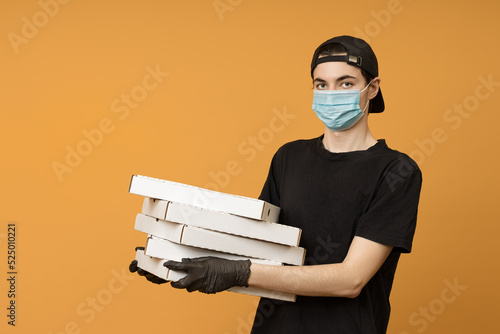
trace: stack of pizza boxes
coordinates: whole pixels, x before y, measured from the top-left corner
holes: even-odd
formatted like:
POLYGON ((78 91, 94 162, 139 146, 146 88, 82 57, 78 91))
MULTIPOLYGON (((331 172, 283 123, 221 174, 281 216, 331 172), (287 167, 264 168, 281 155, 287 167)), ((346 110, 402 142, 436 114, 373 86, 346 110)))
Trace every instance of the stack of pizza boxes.
MULTIPOLYGON (((169 260, 180 261, 184 258, 194 258, 208 256, 214 256, 234 260, 250 259, 252 263, 271 265, 303 265, 305 257, 305 249, 298 247, 301 234, 301 229, 278 224, 279 208, 265 201, 223 193, 174 182, 137 175, 132 175, 129 192, 144 197, 142 212, 137 215, 134 228, 148 235, 145 247, 136 251, 136 259, 140 268, 169 281, 175 281, 185 276, 184 272, 170 270, 162 265, 169 260)), ((295 295, 287 293, 252 287, 232 287, 230 291, 288 301, 295 301, 295 295)))

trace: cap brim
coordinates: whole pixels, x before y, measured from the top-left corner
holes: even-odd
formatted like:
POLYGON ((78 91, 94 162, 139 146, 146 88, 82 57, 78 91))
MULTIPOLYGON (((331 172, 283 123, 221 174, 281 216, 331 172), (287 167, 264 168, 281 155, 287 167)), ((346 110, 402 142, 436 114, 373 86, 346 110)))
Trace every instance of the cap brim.
POLYGON ((369 109, 369 113, 380 113, 384 111, 385 109, 385 105, 381 90, 380 87, 378 93, 378 94, 371 100, 369 109))

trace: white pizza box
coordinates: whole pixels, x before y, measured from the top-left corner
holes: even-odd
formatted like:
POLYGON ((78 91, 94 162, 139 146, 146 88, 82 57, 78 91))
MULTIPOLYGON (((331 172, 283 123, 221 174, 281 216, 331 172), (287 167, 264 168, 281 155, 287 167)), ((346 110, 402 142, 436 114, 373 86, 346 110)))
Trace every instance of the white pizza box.
POLYGON ((163 266, 163 263, 167 261, 166 259, 156 258, 146 255, 145 251, 140 249, 136 249, 136 253, 135 260, 137 260, 137 266, 142 269, 157 276, 166 280, 176 280, 171 278, 171 276, 175 275, 174 272, 163 266))
POLYGON ((140 213, 136 215, 135 226, 135 230, 137 230, 148 234, 166 239, 180 244, 181 242, 184 229, 185 225, 169 222, 152 217, 140 213))
POLYGON ((180 183, 143 176, 137 175, 132 175, 129 192, 138 195, 180 203, 217 211, 225 212, 254 219, 272 222, 277 222, 279 217, 280 208, 264 201, 256 199, 224 193, 197 187, 180 183))
POLYGON ((294 247, 233 235, 175 223, 152 217, 139 213, 136 218, 135 229, 139 231, 177 243, 221 252, 262 259, 294 265, 302 265, 305 258, 305 249, 300 247, 294 247))
MULTIPOLYGON (((165 259, 152 257, 145 254, 144 251, 140 249, 136 251, 136 259, 138 263, 138 267, 155 275, 168 281, 176 281, 186 276, 186 273, 183 272, 170 270, 162 265, 167 261, 172 259, 165 259)), ((269 298, 293 302, 296 300, 296 296, 293 294, 252 287, 232 287, 226 291, 228 291, 269 298)))
POLYGON ((158 258, 162 258, 180 262, 184 258, 195 258, 211 256, 218 257, 230 260, 244 260, 249 259, 252 263, 268 265, 282 265, 282 263, 267 260, 251 258, 232 254, 224 253, 207 249, 184 245, 175 243, 165 239, 153 236, 149 236, 147 242, 145 249, 145 254, 152 257, 158 258))
POLYGON ((205 209, 183 204, 150 198, 145 198, 143 203, 142 212, 143 214, 164 220, 226 233, 238 235, 250 238, 272 242, 290 246, 298 246, 301 234, 301 229, 280 224, 261 221, 222 212, 205 209))

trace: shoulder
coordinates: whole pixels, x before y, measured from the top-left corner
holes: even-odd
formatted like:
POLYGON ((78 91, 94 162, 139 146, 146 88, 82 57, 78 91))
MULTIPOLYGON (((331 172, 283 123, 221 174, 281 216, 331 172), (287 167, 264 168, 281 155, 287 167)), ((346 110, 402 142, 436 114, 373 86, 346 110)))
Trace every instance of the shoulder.
POLYGON ((309 139, 301 139, 289 142, 283 145, 277 150, 276 155, 280 155, 291 154, 301 153, 308 150, 313 150, 315 146, 318 142, 320 140, 320 136, 315 138, 309 139))
POLYGON ((378 141, 381 143, 380 148, 378 151, 379 155, 379 159, 383 161, 387 169, 399 169, 403 168, 408 171, 416 171, 420 172, 420 169, 418 165, 411 157, 404 153, 394 149, 390 148, 385 142, 383 139, 378 141))
POLYGON ((295 165, 300 161, 309 160, 314 156, 314 152, 319 138, 314 138, 312 139, 301 139, 285 143, 276 151, 272 159, 271 165, 280 170, 286 168, 286 166, 295 165))
POLYGON ((381 170, 380 179, 380 184, 387 186, 392 193, 397 189, 401 189, 402 191, 407 192, 409 187, 414 188, 416 194, 420 192, 420 188, 422 183, 422 174, 418 165, 411 157, 406 154, 394 149, 385 146, 381 153, 380 166, 381 170))

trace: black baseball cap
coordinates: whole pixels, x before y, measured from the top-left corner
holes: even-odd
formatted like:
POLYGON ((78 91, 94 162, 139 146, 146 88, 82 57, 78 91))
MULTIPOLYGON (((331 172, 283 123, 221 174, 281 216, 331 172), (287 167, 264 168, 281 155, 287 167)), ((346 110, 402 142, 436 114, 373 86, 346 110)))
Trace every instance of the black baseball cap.
MULTIPOLYGON (((313 77, 313 72, 317 65, 321 63, 335 61, 346 62, 350 65, 358 67, 368 73, 373 77, 378 77, 378 64, 377 59, 370 45, 361 39, 345 35, 332 38, 321 44, 316 50, 313 56, 311 64, 311 77, 313 77), (318 58, 320 50, 325 46, 331 44, 340 44, 346 51, 346 55, 325 56, 318 58)), ((369 113, 379 113, 384 111, 385 106, 380 86, 378 93, 371 101, 369 109, 369 113)))

